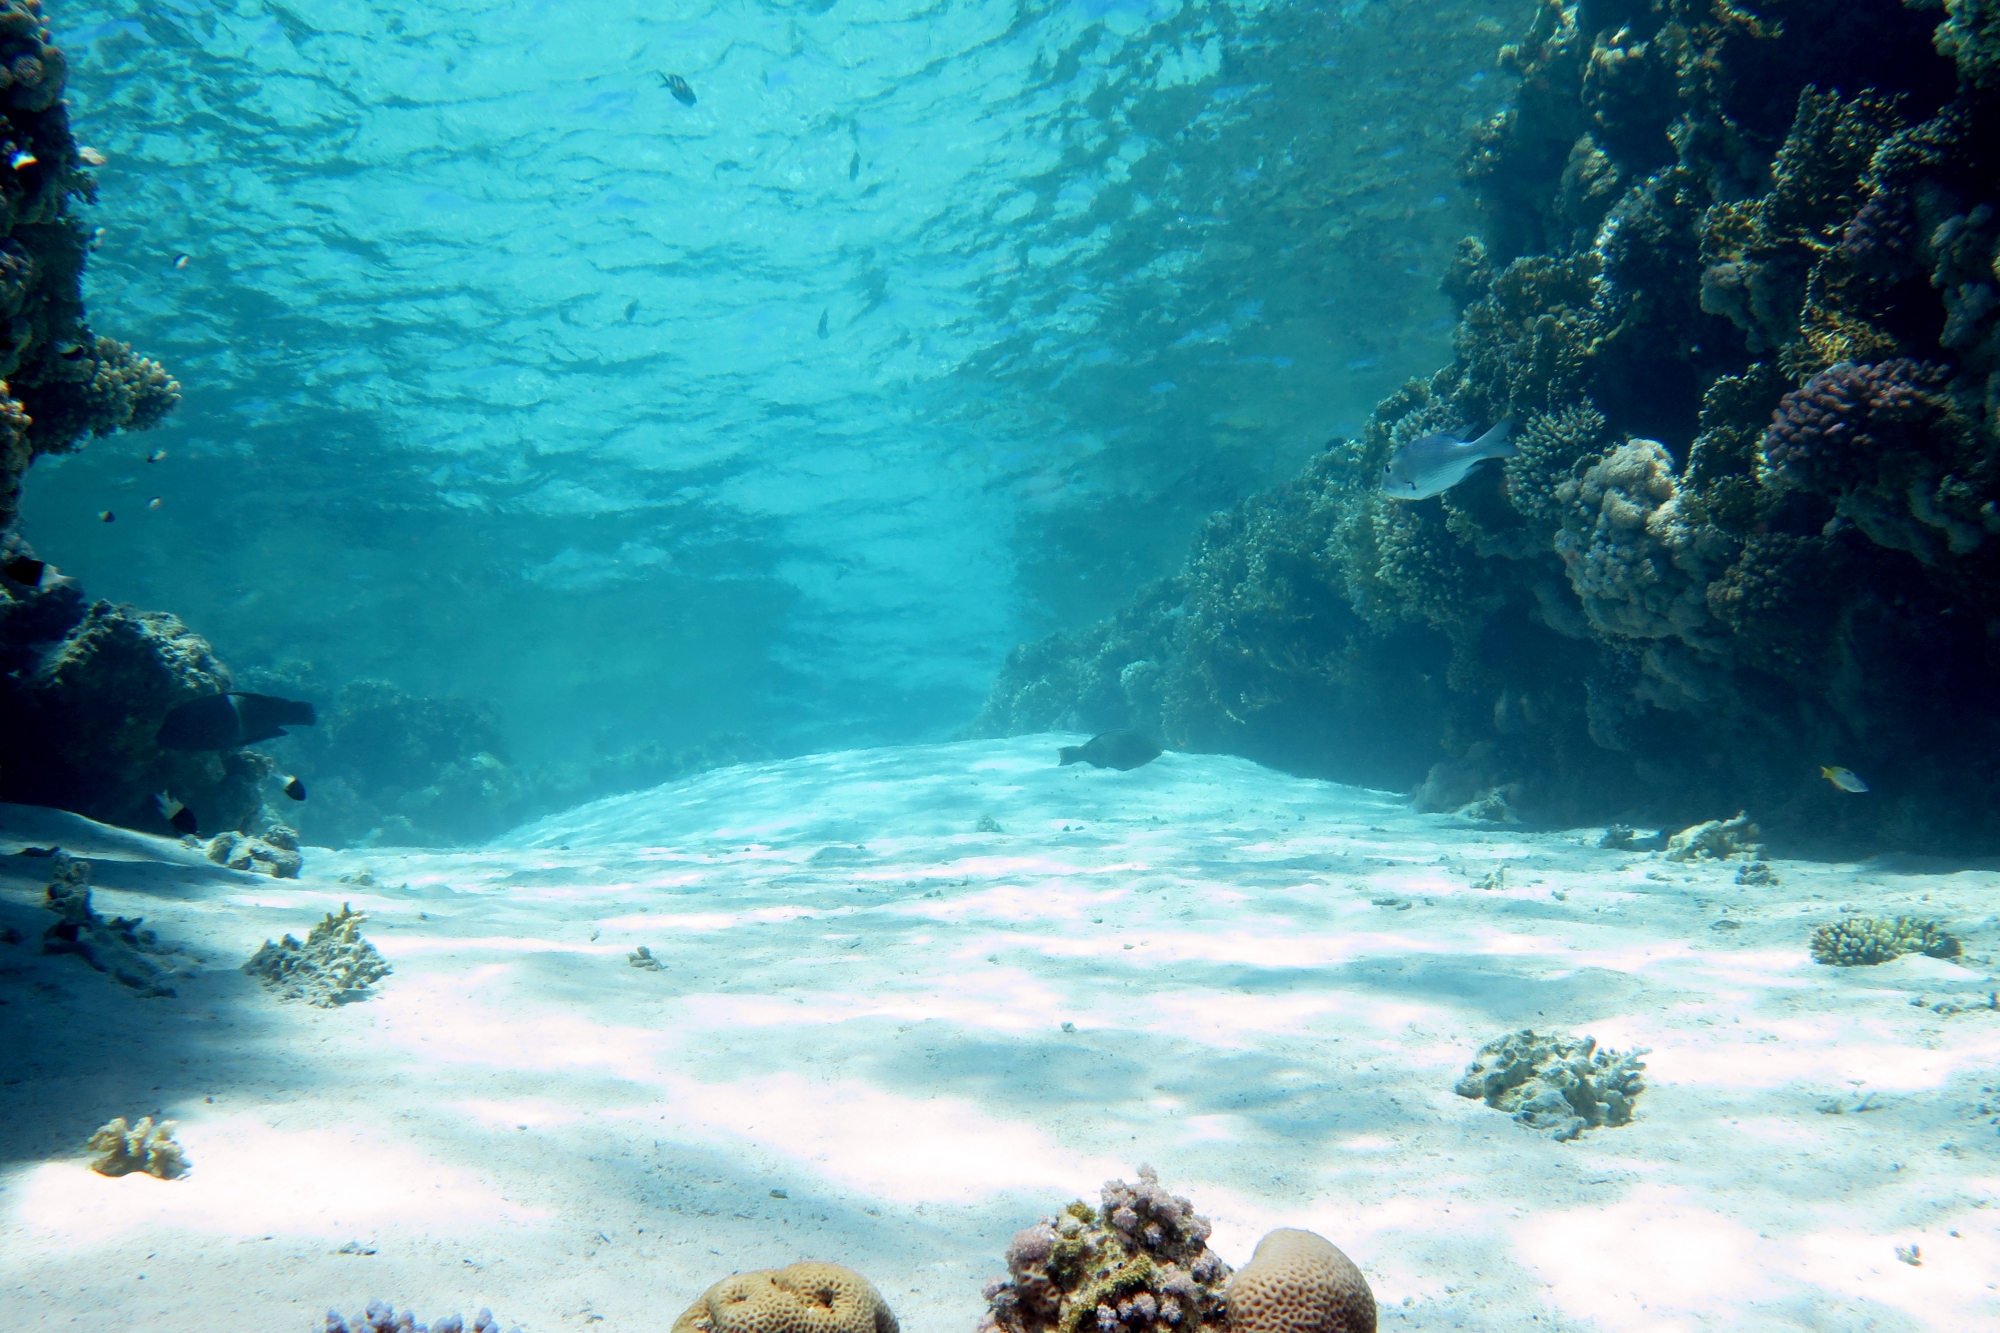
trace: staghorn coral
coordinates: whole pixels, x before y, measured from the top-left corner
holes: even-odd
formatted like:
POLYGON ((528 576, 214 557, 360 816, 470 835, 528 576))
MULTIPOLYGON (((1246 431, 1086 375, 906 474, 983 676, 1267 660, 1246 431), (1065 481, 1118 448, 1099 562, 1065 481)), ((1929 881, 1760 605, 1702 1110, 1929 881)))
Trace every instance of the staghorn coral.
POLYGON ((673 1324, 673 1333, 898 1333, 898 1322, 874 1286, 858 1273, 832 1263, 802 1262, 778 1269, 735 1274, 709 1287, 673 1324))
POLYGON ((1634 1099, 1643 1091, 1641 1049, 1625 1054, 1597 1050, 1594 1039, 1552 1034, 1543 1036, 1525 1028, 1482 1046, 1453 1090, 1460 1096, 1483 1100, 1488 1106, 1508 1112, 1519 1123, 1531 1129, 1547 1130, 1557 1142, 1574 1140, 1589 1128, 1625 1125, 1632 1119, 1634 1099))
POLYGON ((1944 930, 1941 921, 1903 916, 1892 918, 1853 916, 1816 928, 1809 942, 1810 955, 1818 963, 1846 967, 1882 964, 1906 953, 1918 953, 1948 960, 1961 954, 1960 942, 1944 930))
POLYGON ((91 1170, 112 1178, 141 1172, 163 1180, 178 1178, 186 1173, 189 1164, 182 1147, 171 1138, 177 1123, 171 1120, 154 1121, 148 1115, 130 1126, 123 1117, 115 1118, 98 1129, 87 1142, 86 1148, 101 1155, 91 1163, 91 1170))
POLYGON ((1377 1310, 1371 1290, 1359 1268, 1339 1249, 1314 1232, 1279 1228, 1259 1240, 1249 1264, 1235 1273, 1224 1291, 1230 1333, 1373 1333, 1377 1326, 1377 1310))
MULTIPOLYGON (((396 1311, 392 1303, 378 1300, 370 1302, 365 1311, 351 1323, 333 1309, 327 1312, 321 1333, 500 1333, 500 1326, 488 1308, 479 1309, 470 1326, 456 1313, 441 1317, 428 1327, 418 1322, 413 1310, 396 1311)), ((508 1333, 519 1333, 519 1329, 510 1329, 508 1333)))
POLYGON ((282 1000, 302 1000, 319 1007, 331 1007, 369 998, 369 987, 393 971, 376 949, 358 933, 366 917, 344 903, 340 914, 328 913, 322 922, 312 928, 304 944, 288 933, 280 942, 267 941, 240 970, 258 979, 282 1000))
POLYGON ((1152 1168, 1141 1165, 1138 1182, 1106 1181, 1099 1210, 1081 1202, 1016 1234, 1007 1251, 1008 1278, 988 1284, 985 1293, 989 1308, 979 1327, 992 1333, 1194 1333, 1223 1323, 1222 1288, 1231 1271, 1207 1246, 1210 1224, 1196 1214, 1188 1200, 1165 1191, 1152 1168))

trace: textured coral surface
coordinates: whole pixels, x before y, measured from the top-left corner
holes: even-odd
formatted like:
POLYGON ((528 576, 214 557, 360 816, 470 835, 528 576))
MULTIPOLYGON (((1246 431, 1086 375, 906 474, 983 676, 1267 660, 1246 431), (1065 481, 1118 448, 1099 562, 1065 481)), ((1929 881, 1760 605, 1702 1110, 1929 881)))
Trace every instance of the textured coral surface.
POLYGON ((155 1121, 148 1115, 129 1125, 123 1117, 115 1118, 97 1129, 85 1146, 99 1155, 91 1164, 91 1169, 103 1175, 116 1177, 139 1172, 161 1179, 173 1179, 185 1173, 189 1164, 181 1147, 172 1138, 176 1125, 172 1120, 155 1121))
POLYGON ((304 944, 288 933, 280 942, 267 941, 241 970, 259 980, 282 999, 301 1000, 324 1008, 368 998, 369 988, 393 970, 359 931, 367 916, 344 904, 339 914, 330 913, 312 928, 304 944))
POLYGON ((1522 1029, 1482 1046, 1454 1088, 1459 1096, 1484 1100, 1487 1105, 1503 1111, 1528 1128, 1547 1131, 1557 1141, 1576 1140, 1586 1129, 1629 1124, 1633 1116, 1633 1101, 1643 1089, 1641 1050, 1623 1054, 1597 1050, 1594 1039, 1522 1029))
POLYGON ((822 1262, 799 1262, 780 1269, 736 1274, 711 1286, 673 1324, 674 1333, 898 1333, 897 1320, 874 1286, 864 1276, 840 1265, 822 1262))
POLYGON ((1840 966, 1862 966, 1882 964, 1909 952, 1944 959, 1956 958, 1962 952, 1961 943, 1936 920, 1906 916, 1890 918, 1853 916, 1818 927, 1812 935, 1808 946, 1815 962, 1840 966))
POLYGON ((1232 1333, 1373 1333, 1378 1323, 1374 1297, 1362 1272, 1339 1248, 1313 1232, 1286 1228, 1273 1231, 1260 1240, 1249 1263, 1231 1278, 1225 1292, 1228 1326, 1232 1333))

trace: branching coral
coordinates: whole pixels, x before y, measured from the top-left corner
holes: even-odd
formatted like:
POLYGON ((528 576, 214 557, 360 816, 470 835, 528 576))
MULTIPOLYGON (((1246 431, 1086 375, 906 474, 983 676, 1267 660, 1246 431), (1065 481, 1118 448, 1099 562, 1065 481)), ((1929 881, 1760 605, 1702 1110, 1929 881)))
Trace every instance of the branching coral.
POLYGON ((101 1155, 90 1164, 98 1174, 113 1177, 142 1173, 164 1180, 177 1178, 185 1173, 189 1164, 182 1147, 172 1137, 177 1123, 171 1120, 154 1121, 148 1116, 131 1125, 122 1117, 113 1119, 97 1130, 87 1142, 86 1148, 101 1155))
POLYGON ((1624 1054, 1597 1050, 1594 1039, 1552 1034, 1543 1037, 1526 1028, 1490 1042, 1479 1050, 1454 1089, 1462 1097, 1480 1099, 1529 1128, 1548 1131, 1556 1141, 1571 1141, 1590 1128, 1625 1125, 1632 1119, 1634 1099, 1643 1091, 1644 1049, 1624 1054))
POLYGON ((312 928, 304 944, 288 933, 280 942, 267 941, 240 970, 258 979, 282 1000, 302 1000, 320 1007, 330 1007, 368 998, 370 987, 393 970, 358 930, 367 917, 344 903, 340 914, 328 913, 322 922, 312 928))
POLYGON ((1222 1289, 1231 1269, 1207 1248, 1210 1223, 1195 1214, 1188 1200, 1166 1192, 1150 1167, 1140 1166, 1138 1183, 1106 1182, 1100 1211, 1079 1200, 1062 1213, 1017 1233, 1007 1251, 1008 1278, 987 1285, 989 1309, 980 1327, 990 1333, 1196 1333, 1222 1324, 1222 1289))
POLYGON ((1885 963, 1905 953, 1919 953, 1944 960, 1960 956, 1961 943, 1946 931, 1940 921, 1903 916, 1887 918, 1853 916, 1816 928, 1809 942, 1810 954, 1817 963, 1847 967, 1885 963))
MULTIPOLYGON (((413 1310, 396 1311, 391 1302, 370 1301, 365 1311, 351 1323, 334 1310, 328 1310, 322 1333, 501 1333, 490 1309, 480 1308, 469 1326, 459 1314, 443 1316, 427 1327, 417 1321, 413 1310)), ((508 1333, 519 1333, 519 1329, 511 1329, 508 1333)))

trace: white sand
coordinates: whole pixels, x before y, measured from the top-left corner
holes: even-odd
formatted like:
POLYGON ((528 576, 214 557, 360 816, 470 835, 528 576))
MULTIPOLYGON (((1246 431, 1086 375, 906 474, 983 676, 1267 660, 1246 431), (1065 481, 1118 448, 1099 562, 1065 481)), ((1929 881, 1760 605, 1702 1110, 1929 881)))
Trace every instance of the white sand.
POLYGON ((878 1283, 910 1333, 971 1333, 1011 1232, 1145 1160, 1216 1223, 1216 1249, 1238 1265, 1266 1228, 1308 1226, 1341 1244, 1370 1277, 1388 1329, 2000 1329, 2000 1013, 1916 1007, 1991 993, 1996 870, 1896 858, 1855 865, 1777 862, 1778 886, 1738 887, 1734 867, 1596 850, 1596 829, 1532 834, 1415 815, 1395 797, 1285 777, 1236 759, 1171 754, 1133 774, 1052 766, 1057 736, 824 756, 730 770, 588 807, 478 853, 313 852, 298 883, 224 872, 174 844, 27 807, 0 807, 0 853, 55 841, 95 862, 98 910, 136 916, 201 957, 172 999, 140 999, 74 957, 39 955, 46 860, 0 856, 0 920, 27 937, 1 949, 0 1311, 8 1328, 306 1330, 379 1296, 431 1317, 485 1305, 525 1330, 661 1331, 699 1290, 728 1272, 815 1257, 850 1263, 878 1283), (1559 1145, 1450 1090, 1477 1045, 1522 1025, 1652 1048, 1637 1122, 1559 1145), (266 938, 306 928, 346 900, 371 914, 366 931, 396 968, 374 999, 333 1010, 275 1003, 235 968, 266 938), (1855 970, 1811 964, 1807 933, 1846 908, 1944 917, 1968 943, 1964 967, 1921 957, 1855 970), (194 1169, 178 1182, 93 1175, 80 1144, 111 1115, 175 1117, 194 1169), (643 943, 667 965, 650 973, 625 961, 643 943), (339 883, 366 867, 383 887, 339 883))

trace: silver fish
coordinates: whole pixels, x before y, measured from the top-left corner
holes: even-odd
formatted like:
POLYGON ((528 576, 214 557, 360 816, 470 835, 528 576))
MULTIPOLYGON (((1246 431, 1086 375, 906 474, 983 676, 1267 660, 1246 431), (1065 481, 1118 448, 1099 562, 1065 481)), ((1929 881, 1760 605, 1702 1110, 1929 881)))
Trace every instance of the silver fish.
POLYGON ((1381 489, 1387 497, 1402 500, 1419 500, 1435 496, 1463 481, 1477 463, 1490 458, 1510 458, 1518 452, 1509 439, 1512 417, 1504 419, 1476 440, 1464 441, 1449 433, 1434 432, 1407 443, 1394 453, 1385 467, 1381 489))

